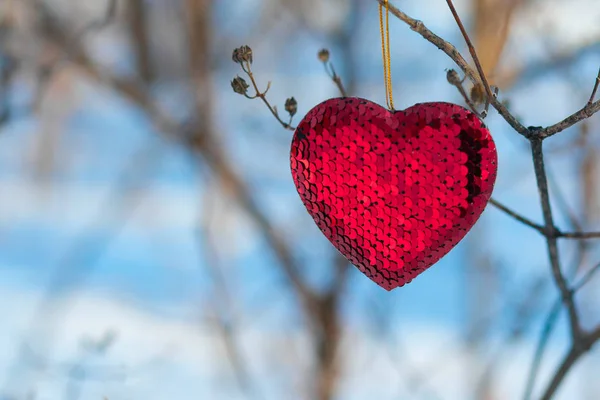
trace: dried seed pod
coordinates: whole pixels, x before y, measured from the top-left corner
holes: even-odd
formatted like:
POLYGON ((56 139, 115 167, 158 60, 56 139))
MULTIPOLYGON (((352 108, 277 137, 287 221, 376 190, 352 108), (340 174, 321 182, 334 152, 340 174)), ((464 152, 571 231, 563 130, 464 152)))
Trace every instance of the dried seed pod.
POLYGON ((232 60, 236 63, 240 64, 246 62, 252 64, 253 60, 253 54, 252 50, 249 46, 245 45, 238 48, 234 49, 232 56, 232 60))
POLYGON ((294 97, 290 97, 292 98, 288 98, 285 103, 285 109, 290 115, 292 118, 297 112, 297 102, 294 97))
POLYGON ((326 63, 328 62, 330 57, 330 53, 328 49, 323 49, 319 51, 318 56, 318 57, 321 62, 326 63))
POLYGON ((455 86, 459 86, 463 83, 462 82, 459 75, 457 71, 453 69, 449 69, 447 72, 447 80, 451 85, 455 86))
POLYGON ((237 76, 232 80, 231 85, 235 93, 237 93, 241 95, 246 95, 249 87, 248 83, 242 78, 238 76, 237 76))

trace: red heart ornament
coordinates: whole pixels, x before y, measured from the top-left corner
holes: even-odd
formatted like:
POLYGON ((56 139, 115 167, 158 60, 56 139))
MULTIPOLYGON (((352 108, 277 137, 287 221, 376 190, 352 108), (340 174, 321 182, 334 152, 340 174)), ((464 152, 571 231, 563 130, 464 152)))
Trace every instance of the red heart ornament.
POLYGON ((492 193, 497 171, 497 155, 495 145, 489 131, 475 114, 455 104, 439 102, 417 104, 403 111, 390 111, 370 101, 359 98, 334 98, 326 101, 313 108, 298 125, 291 144, 291 170, 297 190, 307 210, 328 240, 353 264, 369 278, 387 290, 405 285, 448 253, 467 233, 480 217, 492 193))

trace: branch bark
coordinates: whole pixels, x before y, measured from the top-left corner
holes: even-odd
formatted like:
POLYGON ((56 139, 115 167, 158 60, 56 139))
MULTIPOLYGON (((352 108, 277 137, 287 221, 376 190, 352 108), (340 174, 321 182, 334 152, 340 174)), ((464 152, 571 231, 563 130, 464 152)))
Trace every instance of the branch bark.
POLYGON ((596 328, 596 329, 582 337, 578 343, 574 343, 554 374, 549 384, 541 398, 541 400, 551 400, 554 396, 559 387, 579 358, 590 350, 600 338, 600 326, 596 328))
MULTIPOLYGON (((544 139, 562 131, 585 119, 590 117, 600 110, 600 101, 589 103, 577 112, 557 123, 548 127, 539 129, 532 130, 526 127, 516 119, 504 105, 495 95, 490 98, 490 103, 512 128, 521 135, 528 139, 544 139)), ((470 79, 475 84, 483 84, 477 76, 475 72, 456 48, 455 46, 438 36, 426 27, 423 22, 412 18, 398 9, 398 8, 390 4, 389 9, 392 14, 405 23, 414 31, 418 33, 425 39, 446 53, 470 79)), ((381 4, 385 4, 385 0, 374 0, 381 4)))
MULTIPOLYGON (((470 67, 468 63, 456 48, 455 46, 441 38, 426 27, 423 22, 412 18, 398 9, 398 8, 390 4, 389 7, 390 12, 399 19, 409 25, 412 30, 418 33, 425 39, 437 47, 449 56, 474 84, 483 84, 477 76, 474 70, 470 67)), ((496 97, 492 96, 490 103, 515 131, 527 138, 531 138, 532 134, 530 130, 520 123, 496 97)), ((385 4, 385 0, 374 0, 381 4, 385 4)))
POLYGON ((545 169, 542 144, 541 140, 535 139, 531 141, 532 155, 535 173, 545 224, 545 228, 548 253, 554 280, 565 302, 569 316, 569 320, 572 338, 575 344, 579 340, 581 333, 579 318, 575 305, 572 292, 561 270, 558 247, 556 229, 554 223, 548 188, 547 178, 545 169))

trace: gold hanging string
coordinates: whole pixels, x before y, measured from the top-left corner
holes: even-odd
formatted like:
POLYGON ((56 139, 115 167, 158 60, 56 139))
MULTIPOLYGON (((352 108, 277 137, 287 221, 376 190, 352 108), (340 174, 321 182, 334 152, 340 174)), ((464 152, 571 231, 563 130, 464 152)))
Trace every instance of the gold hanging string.
POLYGON ((386 95, 386 99, 387 105, 390 110, 394 110, 393 95, 392 85, 391 68, 390 43, 389 24, 389 5, 388 0, 385 0, 385 25, 383 11, 384 6, 380 3, 379 6, 380 28, 382 43, 382 54, 386 95))

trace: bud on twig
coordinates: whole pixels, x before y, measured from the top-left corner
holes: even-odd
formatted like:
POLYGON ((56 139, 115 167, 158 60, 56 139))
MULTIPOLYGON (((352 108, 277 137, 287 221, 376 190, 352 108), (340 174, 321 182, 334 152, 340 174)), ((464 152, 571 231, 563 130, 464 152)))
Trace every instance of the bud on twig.
POLYGON ((294 97, 293 97, 286 99, 285 106, 285 111, 289 113, 290 117, 293 117, 297 112, 297 102, 294 97))
POLYGON ((470 96, 472 100, 475 104, 483 104, 486 100, 487 95, 486 97, 485 89, 483 85, 479 83, 476 83, 472 88, 470 92, 470 96))
POLYGON ((447 80, 450 84, 454 86, 458 86, 462 84, 461 80, 457 71, 453 69, 449 69, 447 72, 447 80))
POLYGON ((249 46, 245 45, 238 48, 234 49, 232 56, 232 60, 236 63, 240 64, 244 62, 248 62, 248 63, 252 64, 253 60, 253 55, 252 50, 249 46))
POLYGON ((236 76, 231 83, 231 85, 235 93, 237 93, 241 95, 246 95, 248 90, 249 86, 246 81, 242 78, 238 76, 236 76))
POLYGON ((318 56, 319 60, 324 63, 326 63, 329 61, 330 53, 328 49, 323 49, 319 51, 318 56))

